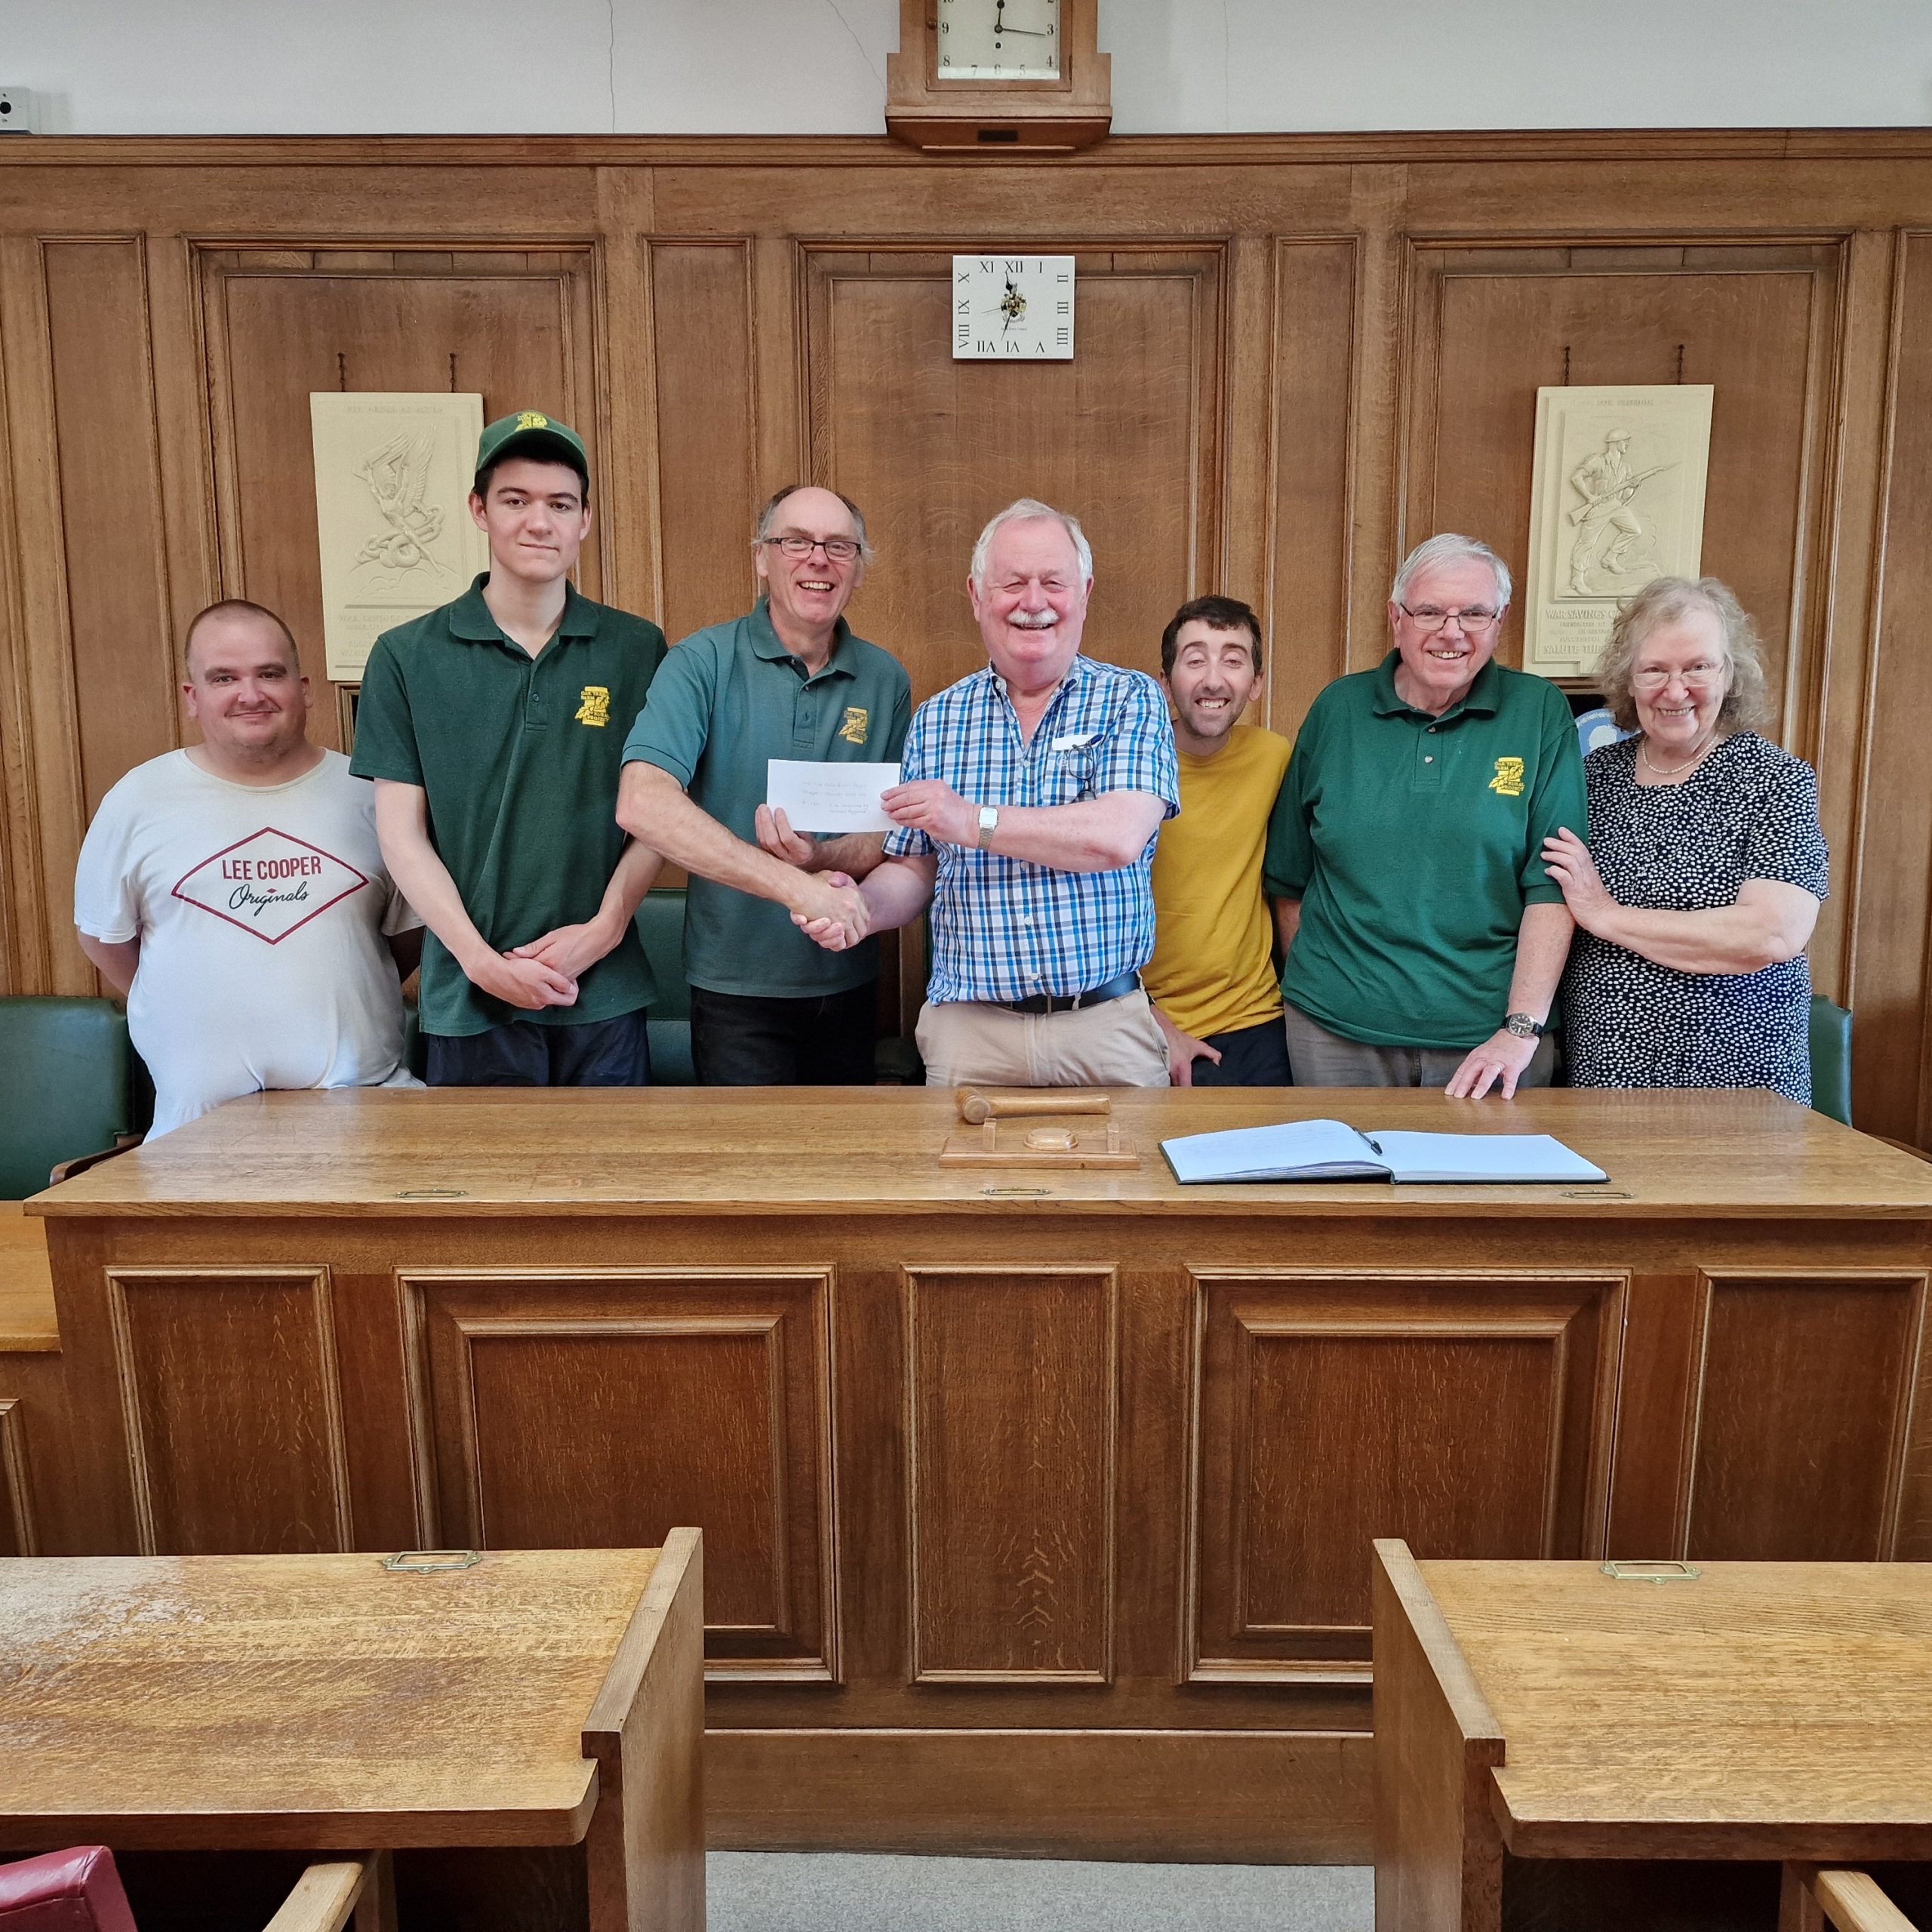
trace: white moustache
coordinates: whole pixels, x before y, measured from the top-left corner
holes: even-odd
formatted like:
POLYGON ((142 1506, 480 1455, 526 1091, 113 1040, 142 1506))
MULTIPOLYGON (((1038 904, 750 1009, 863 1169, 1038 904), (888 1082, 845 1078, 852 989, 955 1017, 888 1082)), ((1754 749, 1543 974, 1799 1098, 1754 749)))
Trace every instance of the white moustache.
POLYGON ((1056 614, 1050 611, 1044 613, 1017 613, 1008 620, 1014 627, 1040 629, 1051 627, 1058 621, 1056 614))

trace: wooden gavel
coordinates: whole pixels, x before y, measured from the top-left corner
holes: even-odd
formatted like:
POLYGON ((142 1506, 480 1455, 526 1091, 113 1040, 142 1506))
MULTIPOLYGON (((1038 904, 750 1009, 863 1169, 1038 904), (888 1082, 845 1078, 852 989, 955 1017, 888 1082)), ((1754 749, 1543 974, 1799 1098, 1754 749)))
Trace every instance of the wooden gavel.
POLYGON ((1067 1115, 1108 1115, 1112 1112, 1109 1094, 1069 1090, 1031 1091, 1021 1093, 992 1092, 968 1087, 956 1090, 959 1117, 968 1124, 979 1124, 995 1118, 1067 1115))

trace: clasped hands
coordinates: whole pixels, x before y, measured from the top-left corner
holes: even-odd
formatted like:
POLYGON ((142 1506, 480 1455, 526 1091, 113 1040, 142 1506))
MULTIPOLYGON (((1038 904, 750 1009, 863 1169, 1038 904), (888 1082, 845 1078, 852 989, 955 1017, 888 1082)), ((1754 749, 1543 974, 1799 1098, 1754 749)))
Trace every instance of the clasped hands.
POLYGON ((555 929, 527 943, 499 953, 485 948, 460 962, 467 977, 482 991, 520 1009, 528 1011, 575 1004, 581 975, 615 947, 622 937, 600 918, 555 929))

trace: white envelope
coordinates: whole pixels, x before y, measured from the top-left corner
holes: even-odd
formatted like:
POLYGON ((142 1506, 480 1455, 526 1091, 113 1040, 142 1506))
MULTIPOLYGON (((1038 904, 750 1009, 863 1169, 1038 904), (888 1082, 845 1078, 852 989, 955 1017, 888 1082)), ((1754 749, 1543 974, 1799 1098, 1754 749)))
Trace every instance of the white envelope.
POLYGON ((801 832, 841 833, 891 830, 894 824, 878 803, 881 792, 900 783, 900 765, 895 762, 828 762, 769 759, 767 804, 784 811, 793 830, 801 832))

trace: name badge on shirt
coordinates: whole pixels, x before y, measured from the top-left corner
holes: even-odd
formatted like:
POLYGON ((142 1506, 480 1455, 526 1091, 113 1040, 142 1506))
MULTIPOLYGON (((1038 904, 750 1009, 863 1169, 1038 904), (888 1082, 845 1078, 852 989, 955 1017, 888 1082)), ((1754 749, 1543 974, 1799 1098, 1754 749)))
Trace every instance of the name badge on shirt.
POLYGON ((1050 741, 1049 750, 1054 753, 1084 749, 1094 743, 1098 734, 1095 731, 1065 734, 1050 741))

